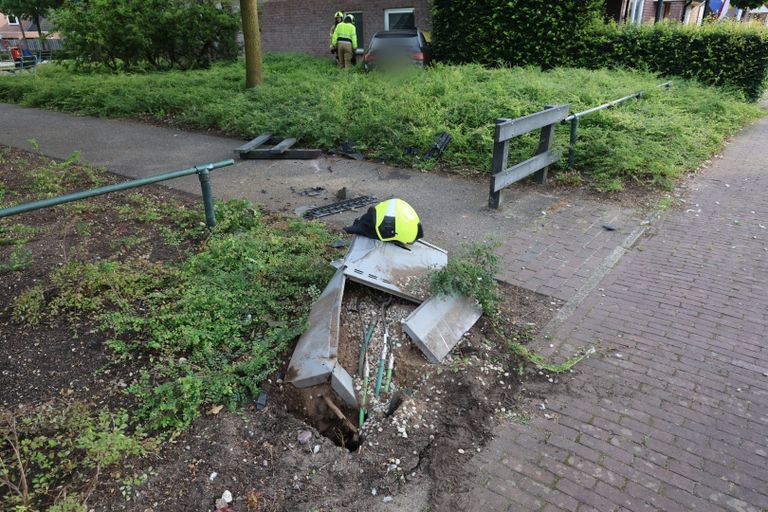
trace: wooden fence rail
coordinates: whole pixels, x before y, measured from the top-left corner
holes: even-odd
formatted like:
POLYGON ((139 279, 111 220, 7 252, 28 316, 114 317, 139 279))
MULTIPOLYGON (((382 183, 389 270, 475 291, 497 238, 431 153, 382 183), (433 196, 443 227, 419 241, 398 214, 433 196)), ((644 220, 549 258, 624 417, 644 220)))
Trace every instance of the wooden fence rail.
POLYGON ((552 150, 555 126, 567 117, 570 112, 570 104, 562 105, 547 105, 543 111, 515 119, 507 119, 503 118, 496 121, 496 127, 494 139, 493 164, 489 195, 489 208, 496 209, 501 206, 501 190, 514 183, 534 173, 537 183, 546 183, 548 166, 560 159, 560 154, 552 150), (540 141, 535 155, 531 158, 508 168, 509 141, 513 138, 530 132, 537 129, 541 129, 540 141))

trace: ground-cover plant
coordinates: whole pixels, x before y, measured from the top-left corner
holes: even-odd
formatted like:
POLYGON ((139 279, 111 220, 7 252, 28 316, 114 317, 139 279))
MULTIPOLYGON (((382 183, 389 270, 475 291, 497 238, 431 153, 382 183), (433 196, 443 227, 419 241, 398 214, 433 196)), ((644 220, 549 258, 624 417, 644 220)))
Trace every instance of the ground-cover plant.
POLYGON ((142 432, 129 428, 129 413, 124 410, 109 411, 105 409, 95 412, 83 403, 75 402, 60 408, 47 404, 25 411, 4 412, 0 418, 0 504, 4 510, 24 511, 41 510, 42 505, 50 505, 47 511, 70 512, 89 510, 84 504, 98 482, 99 477, 131 455, 141 455, 155 443, 142 432))
MULTIPOLYGON (((439 66, 419 72, 398 74, 374 73, 341 73, 329 60, 305 56, 269 55, 265 61, 265 85, 244 91, 243 62, 215 65, 211 70, 141 74, 75 73, 61 66, 41 67, 35 75, 0 77, 0 101, 96 116, 149 118, 187 127, 216 130, 249 138, 266 132, 299 138, 302 144, 331 150, 350 138, 371 158, 382 158, 391 163, 431 168, 435 162, 419 160, 439 133, 447 130, 453 137, 440 165, 463 173, 490 173, 494 119, 501 117, 515 117, 541 110, 545 104, 569 103, 575 112, 659 84, 661 80, 650 72, 556 68, 546 72, 533 68, 485 68, 479 65, 439 66)), ((720 148, 725 138, 761 114, 758 108, 725 91, 678 79, 669 90, 650 93, 645 98, 581 119, 576 166, 587 183, 598 189, 617 189, 629 181, 669 187, 678 173, 695 168, 720 148)), ((510 152, 510 163, 530 157, 538 141, 535 135, 516 140, 510 152)), ((556 130, 556 144, 562 151, 568 143, 567 127, 556 130)))
POLYGON ((317 223, 268 219, 245 201, 217 204, 219 225, 200 250, 177 266, 135 258, 94 262, 73 261, 51 272, 49 286, 38 285, 20 294, 14 303, 13 319, 31 325, 61 317, 77 322, 89 321, 114 337, 109 344, 119 357, 149 360, 140 377, 129 389, 140 400, 137 416, 151 427, 159 429, 179 429, 187 426, 198 415, 202 404, 223 404, 232 408, 246 397, 257 394, 261 383, 275 368, 281 354, 304 329, 313 291, 322 286, 331 275, 325 256, 331 235, 317 223))

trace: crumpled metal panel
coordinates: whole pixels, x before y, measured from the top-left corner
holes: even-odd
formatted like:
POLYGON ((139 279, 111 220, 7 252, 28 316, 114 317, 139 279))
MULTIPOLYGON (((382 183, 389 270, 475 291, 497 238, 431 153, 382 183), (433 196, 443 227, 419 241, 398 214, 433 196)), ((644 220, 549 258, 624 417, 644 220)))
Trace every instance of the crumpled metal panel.
POLYGON ((346 369, 342 368, 337 359, 342 301, 347 277, 361 283, 418 303, 422 302, 428 293, 425 285, 429 272, 447 265, 447 252, 420 240, 412 245, 410 251, 395 245, 356 235, 338 269, 311 310, 309 317, 309 328, 299 339, 286 372, 286 381, 300 388, 323 384, 330 380, 333 388, 340 397, 353 408, 358 406, 352 378, 346 369))
POLYGON ((455 346, 466 332, 475 324, 482 314, 482 310, 475 300, 462 296, 432 296, 409 315, 402 323, 403 329, 421 350, 430 363, 440 363, 455 346))
POLYGON ((358 408, 358 402, 355 392, 353 380, 351 376, 341 365, 337 363, 333 370, 331 378, 331 385, 333 390, 352 408, 358 408))
POLYGON ((445 267, 448 259, 446 251, 423 241, 417 241, 406 249, 392 243, 387 243, 360 236, 355 236, 344 262, 344 272, 347 277, 360 283, 392 294, 417 303, 423 302, 428 296, 428 277, 431 271, 445 267))
POLYGON ((328 381, 333 370, 336 365, 340 324, 341 307, 346 279, 342 270, 338 270, 334 275, 319 298, 310 311, 309 320, 309 328, 300 338, 294 351, 286 373, 286 381, 291 383, 300 388, 321 384, 328 381))

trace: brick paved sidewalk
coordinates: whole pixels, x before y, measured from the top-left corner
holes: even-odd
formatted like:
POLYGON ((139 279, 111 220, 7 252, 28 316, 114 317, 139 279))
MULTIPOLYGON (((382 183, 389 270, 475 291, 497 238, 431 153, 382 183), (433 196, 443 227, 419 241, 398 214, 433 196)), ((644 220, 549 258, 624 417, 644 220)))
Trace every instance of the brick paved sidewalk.
POLYGON ((554 337, 575 344, 597 344, 600 353, 577 367, 575 374, 549 389, 546 410, 537 409, 529 426, 510 423, 499 427, 497 438, 471 462, 472 491, 459 498, 463 509, 482 511, 502 510, 637 511, 659 510, 736 511, 768 511, 768 280, 768 118, 741 133, 709 170, 694 180, 685 210, 669 212, 628 254, 560 327, 554 337))
POLYGON ((562 198, 543 213, 541 217, 510 236, 499 250, 502 260, 500 279, 536 292, 566 301, 572 298, 576 292, 598 269, 605 259, 643 220, 635 210, 608 203, 600 203, 581 199, 569 200, 562 198))

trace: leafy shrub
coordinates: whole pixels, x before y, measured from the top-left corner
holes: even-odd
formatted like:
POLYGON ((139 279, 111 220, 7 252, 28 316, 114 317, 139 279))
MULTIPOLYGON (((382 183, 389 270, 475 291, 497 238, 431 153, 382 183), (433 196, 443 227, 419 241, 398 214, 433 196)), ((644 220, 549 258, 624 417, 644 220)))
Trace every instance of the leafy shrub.
POLYGON ((140 400, 136 418, 153 428, 174 430, 186 427, 197 416, 202 404, 223 404, 233 408, 242 400, 258 393, 261 382, 273 371, 283 351, 305 330, 312 294, 324 286, 332 273, 325 256, 331 235, 320 225, 296 220, 268 219, 244 200, 217 204, 218 227, 200 250, 178 265, 152 263, 139 258, 91 263, 72 261, 52 272, 49 293, 37 286, 21 294, 14 302, 13 319, 30 324, 63 316, 77 322, 89 320, 115 338, 107 344, 121 357, 137 357, 152 361, 128 390, 140 400))
POLYGON ((638 26, 607 24, 599 20, 603 2, 570 0, 546 1, 473 0, 469 1, 435 0, 433 12, 436 56, 447 62, 473 62, 489 65, 535 65, 546 69, 558 66, 595 68, 610 67, 643 69, 669 76, 695 79, 708 84, 738 89, 751 101, 757 100, 763 92, 768 71, 768 30, 759 25, 731 22, 709 23, 700 27, 671 23, 638 26))
POLYGON ((45 505, 53 506, 47 510, 72 511, 88 510, 80 507, 94 487, 100 473, 120 463, 125 457, 143 454, 152 444, 141 431, 129 432, 129 413, 124 410, 92 412, 85 404, 76 402, 59 409, 44 404, 20 418, 7 412, 0 416, 0 489, 6 488, 0 495, 0 505, 5 510, 43 510, 45 505))
POLYGON ((460 63, 475 62, 485 64, 537 65, 548 68, 563 64, 571 53, 574 46, 585 37, 585 32, 592 23, 600 18, 604 4, 602 0, 435 0, 433 4, 433 23, 436 57, 447 62, 460 63))
POLYGON ((494 315, 498 301, 498 284, 495 278, 499 268, 498 256, 495 252, 496 244, 485 244, 471 244, 464 247, 458 256, 449 259, 446 266, 432 274, 431 281, 431 289, 434 294, 443 295, 463 295, 477 300, 485 314, 494 315))
POLYGON ((231 2, 212 0, 143 0, 139 2, 131 0, 67 0, 62 7, 54 11, 52 19, 63 37, 63 49, 59 55, 66 59, 72 59, 79 64, 101 64, 113 70, 134 68, 140 65, 161 69, 175 66, 182 69, 205 67, 213 60, 233 58, 237 55, 236 35, 239 28, 238 18, 231 8, 231 2))
POLYGON ((583 45, 570 62, 574 65, 592 68, 603 67, 631 67, 651 70, 666 76, 679 76, 686 79, 695 79, 708 84, 739 89, 749 100, 758 100, 764 89, 768 71, 768 30, 760 26, 731 22, 705 24, 699 27, 668 23, 641 26, 606 24, 596 24, 591 27, 588 38, 583 41, 583 45))

